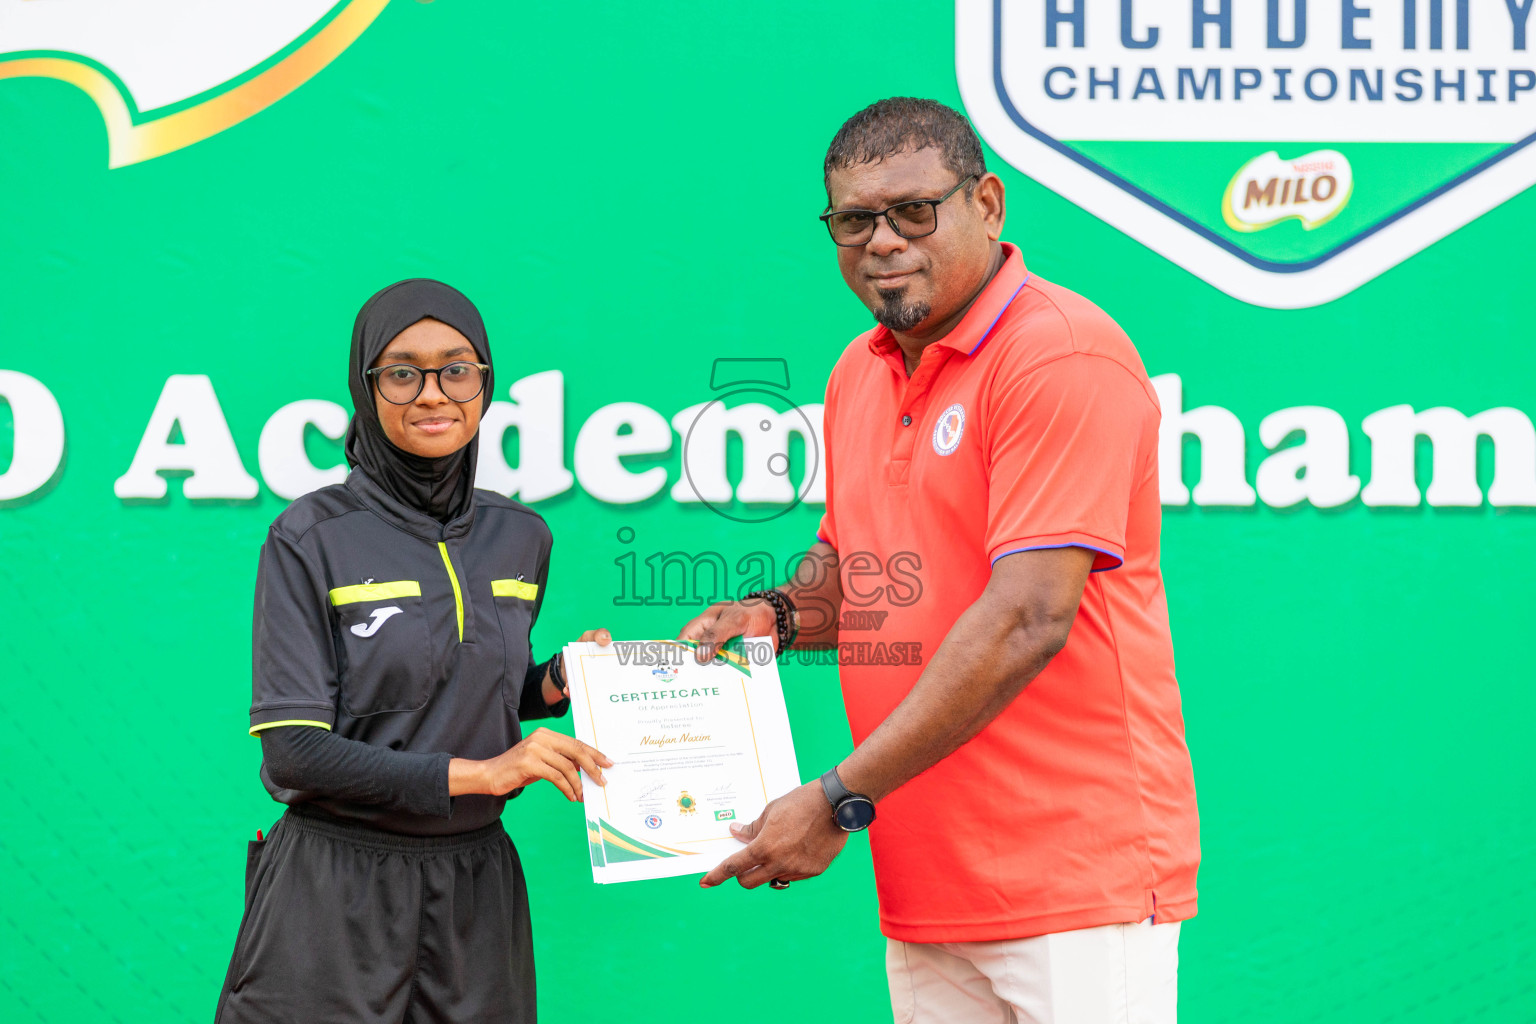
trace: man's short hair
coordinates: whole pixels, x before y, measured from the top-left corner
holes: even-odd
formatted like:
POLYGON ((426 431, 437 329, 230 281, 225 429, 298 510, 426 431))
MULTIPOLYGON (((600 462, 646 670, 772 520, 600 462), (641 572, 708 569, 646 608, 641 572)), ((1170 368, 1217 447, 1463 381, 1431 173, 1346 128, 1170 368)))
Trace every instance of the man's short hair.
MULTIPOLYGON (((961 179, 986 172, 981 144, 970 124, 959 112, 934 100, 909 97, 893 97, 878 101, 855 114, 844 123, 831 142, 824 163, 824 179, 830 204, 830 175, 833 171, 880 160, 899 153, 934 148, 940 150, 945 166, 961 179)), ((975 184, 974 180, 964 189, 967 200, 971 197, 975 184)))

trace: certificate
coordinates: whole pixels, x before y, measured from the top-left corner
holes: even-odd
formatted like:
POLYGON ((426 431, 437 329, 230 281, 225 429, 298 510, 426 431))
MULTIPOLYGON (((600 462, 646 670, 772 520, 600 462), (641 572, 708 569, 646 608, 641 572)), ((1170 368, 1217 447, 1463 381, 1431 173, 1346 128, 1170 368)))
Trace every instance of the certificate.
POLYGON ((607 786, 583 785, 587 835, 595 881, 604 883, 704 873, 744 845, 729 833, 730 824, 755 820, 767 803, 801 784, 771 640, 750 637, 719 652, 709 664, 696 664, 693 641, 615 641, 611 646, 575 642, 564 649, 576 737, 604 752, 615 764, 604 771, 607 786))

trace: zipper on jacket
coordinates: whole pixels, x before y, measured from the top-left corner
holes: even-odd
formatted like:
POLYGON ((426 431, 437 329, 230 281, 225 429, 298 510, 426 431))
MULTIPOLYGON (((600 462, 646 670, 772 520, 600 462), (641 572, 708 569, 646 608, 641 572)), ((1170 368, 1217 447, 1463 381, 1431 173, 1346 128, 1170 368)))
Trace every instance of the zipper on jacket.
POLYGON ((464 609, 460 585, 445 542, 439 542, 438 546, 452 585, 455 600, 458 634, 458 639, 462 644, 464 624, 464 609))

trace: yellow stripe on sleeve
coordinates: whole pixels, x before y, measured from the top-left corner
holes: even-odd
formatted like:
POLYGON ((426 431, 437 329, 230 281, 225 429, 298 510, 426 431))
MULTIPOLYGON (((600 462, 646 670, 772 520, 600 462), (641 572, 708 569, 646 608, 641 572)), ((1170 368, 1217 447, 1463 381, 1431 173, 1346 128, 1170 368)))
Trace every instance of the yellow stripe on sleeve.
POLYGON ((255 736, 260 732, 272 728, 282 726, 308 726, 317 727, 328 731, 332 731, 331 725, 319 721, 307 720, 283 720, 263 723, 250 727, 249 735, 255 736))

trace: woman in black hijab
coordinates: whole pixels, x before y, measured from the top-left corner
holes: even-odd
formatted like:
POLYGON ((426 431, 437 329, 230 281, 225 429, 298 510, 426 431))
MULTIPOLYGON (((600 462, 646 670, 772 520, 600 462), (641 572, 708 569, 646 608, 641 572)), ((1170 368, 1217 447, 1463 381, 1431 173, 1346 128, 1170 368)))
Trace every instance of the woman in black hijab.
MULTIPOLYGON (((287 809, 266 838, 250 844, 245 912, 217 1012, 217 1021, 534 1021, 536 1012, 531 933, 523 873, 500 819, 503 805, 531 781, 550 780, 571 800, 581 799, 582 772, 601 785, 606 756, 573 738, 541 728, 524 737, 521 722, 564 713, 569 704, 560 656, 535 664, 528 637, 544 598, 552 537, 541 516, 519 503, 473 487, 480 417, 492 397, 491 353, 481 318, 466 296, 440 282, 414 278, 373 295, 354 322, 349 381, 355 412, 347 436, 348 480, 298 498, 273 524, 261 552, 254 613, 252 734, 262 737, 264 785, 287 809)), ((580 639, 610 642, 600 629, 580 639)))

